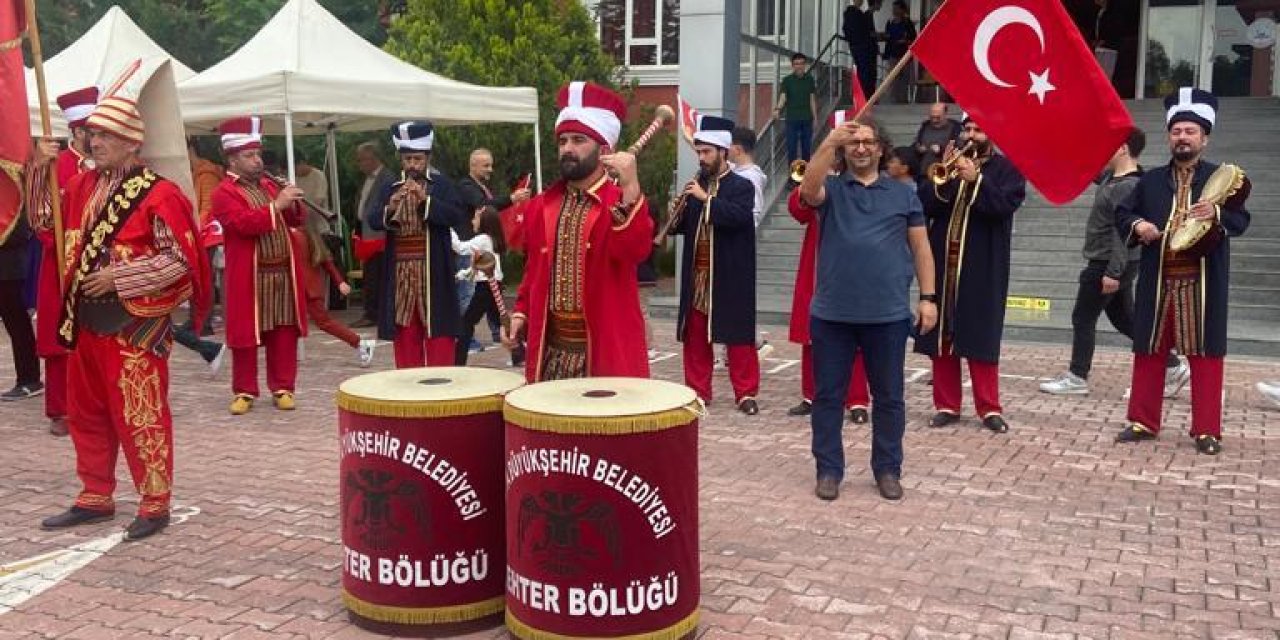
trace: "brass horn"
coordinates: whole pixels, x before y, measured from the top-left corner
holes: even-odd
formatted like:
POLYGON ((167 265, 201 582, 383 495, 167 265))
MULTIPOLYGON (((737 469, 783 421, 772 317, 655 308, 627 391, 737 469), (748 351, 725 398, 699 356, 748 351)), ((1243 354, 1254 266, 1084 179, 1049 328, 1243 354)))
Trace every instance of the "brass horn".
POLYGON ((790 164, 789 172, 789 178, 791 182, 798 184, 803 181, 808 162, 802 159, 797 159, 790 164))
POLYGON ((974 149, 974 141, 970 140, 961 148, 942 161, 932 163, 928 168, 928 175, 931 181, 936 185, 941 186, 956 178, 958 171, 956 167, 956 163, 959 158, 967 155, 974 149))

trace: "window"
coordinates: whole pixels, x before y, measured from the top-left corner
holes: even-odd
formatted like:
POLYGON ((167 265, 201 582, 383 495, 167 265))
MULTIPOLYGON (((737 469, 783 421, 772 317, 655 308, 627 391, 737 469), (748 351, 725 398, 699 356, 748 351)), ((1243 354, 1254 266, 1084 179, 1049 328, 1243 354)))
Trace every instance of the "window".
POLYGON ((786 26, 785 20, 790 2, 786 0, 756 0, 756 34, 761 37, 785 36, 786 26), (781 13, 781 19, 778 18, 781 13))
POLYGON ((626 66, 652 66, 662 64, 677 64, 679 60, 679 0, 600 0, 594 7, 600 28, 600 36, 602 47, 618 64, 626 66))

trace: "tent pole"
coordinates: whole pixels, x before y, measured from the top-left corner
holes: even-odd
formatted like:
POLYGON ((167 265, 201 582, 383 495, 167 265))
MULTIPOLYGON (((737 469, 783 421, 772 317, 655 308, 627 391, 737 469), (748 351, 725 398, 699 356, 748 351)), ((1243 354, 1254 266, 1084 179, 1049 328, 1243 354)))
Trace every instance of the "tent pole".
POLYGON ((341 245, 341 254, 339 258, 339 264, 346 264, 346 224, 342 212, 337 155, 336 154, 336 139, 334 126, 331 122, 326 131, 326 167, 329 178, 330 208, 337 216, 337 234, 343 241, 341 245))
POLYGON ((291 112, 286 112, 284 122, 285 126, 286 144, 287 176, 290 184, 296 184, 296 178, 294 148, 294 141, 292 117, 291 112))
POLYGON ((542 176, 541 146, 540 137, 540 115, 536 115, 535 120, 533 133, 534 137, 535 155, 535 177, 536 191, 541 192, 543 187, 542 176))

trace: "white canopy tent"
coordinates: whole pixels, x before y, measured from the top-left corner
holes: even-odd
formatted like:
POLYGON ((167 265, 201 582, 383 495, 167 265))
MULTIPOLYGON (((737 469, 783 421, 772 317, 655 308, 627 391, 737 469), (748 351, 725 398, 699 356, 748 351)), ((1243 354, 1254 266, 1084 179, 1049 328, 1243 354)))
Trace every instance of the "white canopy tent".
POLYGON ((262 116, 266 133, 285 134, 289 178, 294 179, 293 135, 325 133, 328 141, 326 163, 330 169, 331 202, 340 214, 333 132, 388 129, 396 120, 427 118, 437 125, 457 125, 494 122, 530 124, 534 126, 536 168, 540 177, 537 92, 533 87, 486 87, 455 81, 421 69, 388 54, 354 33, 314 0, 289 0, 257 34, 229 57, 179 86, 184 117, 189 127, 212 133, 222 119, 243 115, 262 116))
MULTIPOLYGON (((59 95, 88 86, 104 88, 112 82, 120 71, 135 60, 142 60, 144 68, 148 73, 167 60, 174 80, 180 83, 197 75, 191 69, 175 59, 155 42, 117 6, 112 6, 103 17, 79 38, 56 55, 46 60, 44 66, 50 104, 59 95)), ((42 135, 40 108, 34 70, 26 69, 26 84, 32 135, 42 135)), ((56 105, 51 105, 51 116, 55 136, 64 137, 69 135, 63 115, 56 105)))

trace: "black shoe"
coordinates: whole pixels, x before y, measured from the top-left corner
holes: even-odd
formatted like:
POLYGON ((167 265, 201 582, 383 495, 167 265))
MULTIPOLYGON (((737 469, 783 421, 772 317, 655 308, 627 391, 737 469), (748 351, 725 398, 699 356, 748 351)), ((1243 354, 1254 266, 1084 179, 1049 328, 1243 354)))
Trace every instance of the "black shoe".
POLYGON ((945 411, 938 411, 929 421, 928 426, 936 428, 946 426, 958 422, 960 418, 958 414, 945 411))
POLYGON ((1200 435, 1195 437, 1196 448, 1199 453, 1209 455, 1216 455, 1222 451, 1222 446, 1218 437, 1210 435, 1200 435))
POLYGON ((114 518, 114 512, 96 511, 72 505, 66 512, 44 519, 41 523, 41 528, 45 530, 55 530, 68 528, 76 526, 106 521, 114 518))
POLYGON ((996 433, 1007 433, 1009 430, 1009 424, 999 415, 991 415, 983 419, 983 426, 988 429, 996 433))
POLYGON ((861 425, 869 423, 869 413, 866 408, 856 407, 849 410, 849 420, 854 424, 861 425))
POLYGON ((42 395, 46 391, 44 386, 40 381, 15 385, 12 389, 0 395, 0 401, 8 402, 26 399, 42 395))
POLYGON ((790 416, 809 416, 812 412, 812 404, 806 400, 802 400, 799 404, 787 410, 787 414, 790 416))
POLYGON ((876 476, 875 480, 880 494, 884 499, 893 501, 900 500, 903 496, 903 490, 899 480, 896 474, 889 472, 882 472, 876 476))
POLYGON ((1127 443, 1156 439, 1157 435, 1141 425, 1137 423, 1132 423, 1127 426, 1116 436, 1115 441, 1127 443))
POLYGON ((135 541, 143 539, 153 535, 159 532, 168 526, 170 522, 170 516, 167 514, 154 517, 147 517, 137 516, 125 529, 124 541, 135 541))
POLYGON ((757 415, 759 411, 758 404, 754 399, 748 398, 739 403, 738 408, 740 411, 746 415, 751 416, 757 415))
POLYGON ((834 476, 820 476, 817 481, 815 491, 815 495, 820 499, 829 501, 837 499, 839 494, 839 485, 840 481, 834 476))

